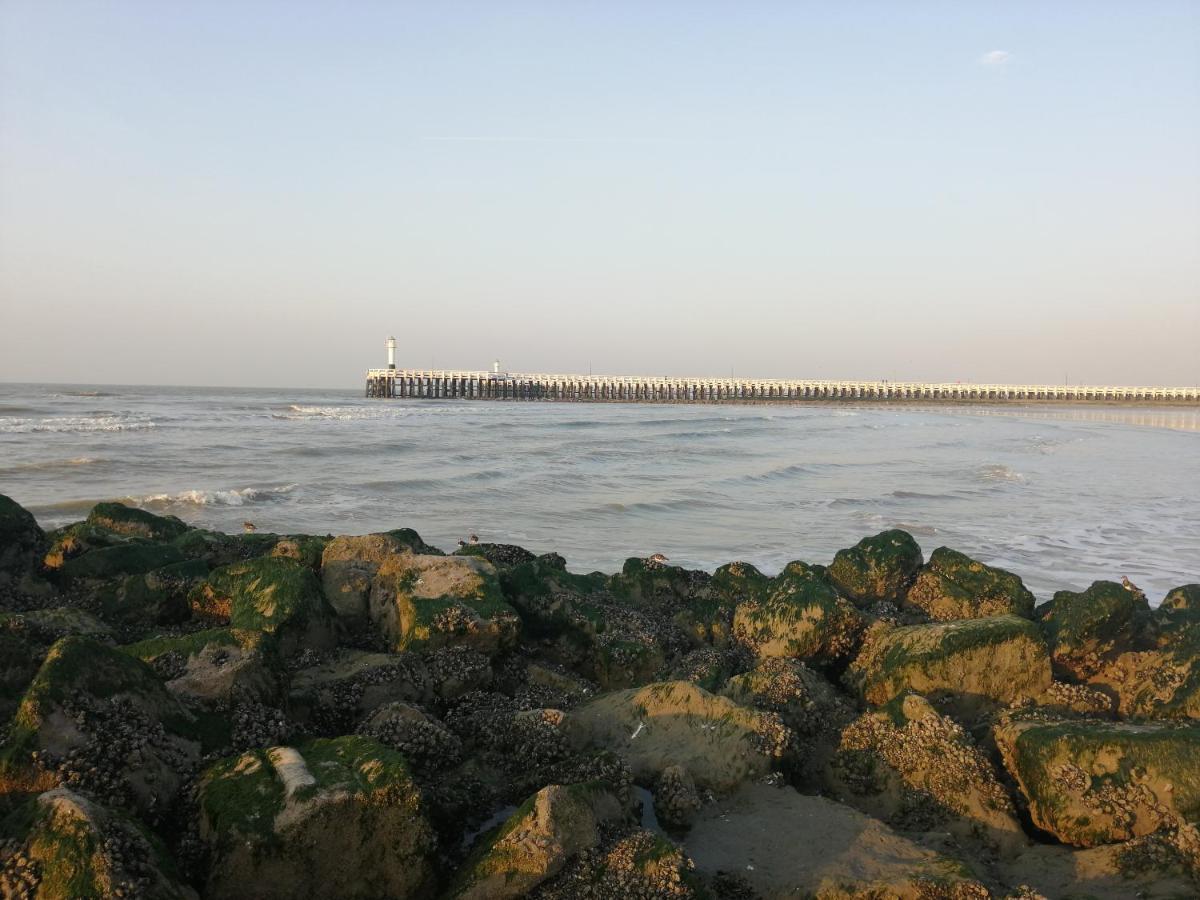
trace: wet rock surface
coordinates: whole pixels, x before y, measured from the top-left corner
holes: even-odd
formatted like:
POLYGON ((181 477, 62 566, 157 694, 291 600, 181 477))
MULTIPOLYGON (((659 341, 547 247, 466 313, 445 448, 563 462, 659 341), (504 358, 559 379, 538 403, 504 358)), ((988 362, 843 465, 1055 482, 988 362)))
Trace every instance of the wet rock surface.
POLYGON ((1104 581, 1036 607, 1017 576, 941 547, 925 562, 911 535, 886 531, 837 554, 830 567, 794 561, 773 577, 737 561, 709 573, 679 568, 655 553, 629 559, 619 573, 570 573, 561 557, 498 542, 466 543, 449 557, 406 528, 365 536, 224 535, 119 504, 100 504, 87 519, 44 535, 24 509, 0 496, 0 894, 17 897, 407 897, 672 898, 861 897, 1181 897, 1200 891, 1200 738, 1200 586, 1181 585, 1153 608, 1133 585, 1104 581))

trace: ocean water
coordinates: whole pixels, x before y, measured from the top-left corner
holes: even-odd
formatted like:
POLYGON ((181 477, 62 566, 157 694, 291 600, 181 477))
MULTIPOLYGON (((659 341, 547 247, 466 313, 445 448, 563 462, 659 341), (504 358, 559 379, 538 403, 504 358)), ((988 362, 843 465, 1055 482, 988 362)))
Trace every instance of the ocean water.
POLYGON ((207 527, 236 531, 249 520, 261 531, 361 533, 409 525, 446 550, 468 535, 564 554, 571 569, 616 571, 626 557, 661 552, 680 565, 709 569, 738 558, 773 573, 793 558, 822 563, 863 536, 894 526, 910 530, 927 554, 945 544, 1019 573, 1041 600, 1057 589, 1084 587, 1094 579, 1129 577, 1156 601, 1176 584, 1200 581, 1200 409, 1081 406, 685 406, 366 400, 352 391, 174 388, 0 384, 0 490, 31 509, 45 528, 81 519, 95 502, 114 498, 207 527))

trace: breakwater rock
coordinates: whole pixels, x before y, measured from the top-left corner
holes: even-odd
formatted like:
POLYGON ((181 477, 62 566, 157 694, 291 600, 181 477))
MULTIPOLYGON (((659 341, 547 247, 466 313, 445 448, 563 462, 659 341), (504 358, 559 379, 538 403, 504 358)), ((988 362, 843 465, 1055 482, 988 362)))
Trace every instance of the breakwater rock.
POLYGON ((411 528, 360 536, 221 534, 116 503, 100 503, 85 520, 46 534, 20 505, 0 495, 0 895, 10 897, 694 898, 855 897, 938 898, 1196 896, 1200 884, 1200 585, 1180 585, 1156 605, 1126 581, 1066 586, 1040 606, 1018 576, 943 547, 926 555, 910 534, 894 530, 867 537, 826 564, 795 561, 773 576, 736 561, 711 573, 675 567, 649 549, 615 574, 570 572, 562 558, 502 543, 467 543, 451 554, 426 544, 411 528))

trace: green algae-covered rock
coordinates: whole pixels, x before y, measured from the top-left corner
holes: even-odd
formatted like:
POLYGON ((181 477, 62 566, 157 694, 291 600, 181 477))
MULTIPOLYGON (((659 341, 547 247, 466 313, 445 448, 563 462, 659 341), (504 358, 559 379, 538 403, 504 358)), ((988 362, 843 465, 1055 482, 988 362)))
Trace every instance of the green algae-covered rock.
POLYGON ((1033 823, 1063 842, 1084 848, 1149 834, 1164 825, 1200 818, 1200 726, 1138 725, 1091 720, 1049 720, 1032 713, 1010 713, 993 726, 994 737, 1005 765, 1025 796, 1033 823))
POLYGON ((603 574, 578 575, 568 572, 563 559, 555 554, 548 554, 499 573, 503 594, 520 615, 525 632, 537 638, 568 637, 582 643, 590 643, 604 627, 603 603, 608 581, 603 574))
POLYGON ((959 724, 937 712, 926 699, 915 693, 895 698, 879 710, 866 712, 842 731, 837 751, 826 771, 826 789, 857 808, 896 827, 912 831, 946 830, 965 840, 979 840, 1009 854, 1026 845, 1015 808, 990 761, 959 724))
POLYGON ((670 565, 652 558, 629 558, 624 564, 622 572, 608 579, 607 588, 619 605, 632 607, 674 622, 693 643, 724 647, 730 644, 733 612, 737 604, 707 572, 670 565))
POLYGON ((43 566, 50 571, 59 571, 67 561, 92 550, 131 543, 143 543, 143 539, 120 535, 107 529, 82 522, 78 522, 50 531, 46 536, 47 549, 43 559, 43 566))
POLYGON ((828 577, 835 586, 860 605, 883 601, 900 603, 922 565, 923 559, 921 550, 912 536, 905 531, 893 529, 862 540, 852 548, 839 551, 828 569, 828 577))
POLYGON ((82 898, 137 897, 149 900, 194 900, 196 892, 180 882, 173 863, 160 841, 137 822, 66 788, 57 788, 41 794, 18 813, 25 820, 20 835, 22 856, 40 873, 35 896, 40 900, 76 900, 82 898))
POLYGON ((184 561, 184 557, 180 551, 169 544, 136 540, 88 551, 65 561, 59 570, 63 581, 69 583, 85 581, 105 581, 144 573, 184 561))
POLYGON ((383 561, 373 584, 369 600, 370 618, 395 650, 463 646, 491 655, 511 647, 519 634, 520 620, 514 609, 504 600, 495 568, 484 560, 472 557, 396 554, 383 561))
POLYGON ((21 575, 34 567, 44 545, 45 535, 31 514, 8 496, 0 494, 0 575, 21 575))
POLYGON ((771 771, 789 748, 793 736, 777 715, 741 706, 726 697, 714 695, 687 681, 661 682, 606 694, 568 713, 566 729, 575 746, 611 750, 626 759, 636 778, 655 781, 669 765, 685 766, 699 787, 721 791, 731 789, 743 780, 757 778, 771 771))
POLYGON ((21 697, 33 679, 50 645, 65 635, 85 635, 104 640, 111 637, 111 628, 90 613, 74 607, 64 607, 33 610, 16 613, 0 613, 0 721, 7 722, 16 709, 21 697))
POLYGON ((1175 588, 1168 592, 1159 606, 1159 610, 1184 610, 1200 612, 1200 584, 1189 584, 1175 588))
POLYGON ((1153 614, 1154 647, 1127 651, 1109 659, 1088 679, 1088 683, 1117 699, 1118 710, 1122 717, 1133 719, 1200 719, 1200 610, 1189 606, 1184 604, 1161 605, 1153 614))
POLYGON ((333 538, 326 536, 292 535, 281 537, 269 551, 269 555, 275 557, 293 559, 316 571, 320 571, 324 550, 333 538))
POLYGON ((389 533, 334 537, 323 549, 320 568, 322 586, 328 602, 340 618, 352 626, 359 627, 365 626, 369 620, 369 599, 372 586, 382 563, 393 555, 411 552, 404 542, 389 533))
POLYGON ((463 900, 505 900, 527 896, 530 891, 559 872, 569 859, 600 844, 605 826, 618 824, 627 818, 627 812, 614 792, 603 781, 567 785, 548 785, 529 798, 499 827, 483 837, 462 868, 447 896, 463 900))
POLYGON ((190 614, 188 594, 209 572, 207 564, 198 560, 185 560, 140 574, 130 575, 120 584, 99 592, 99 609, 106 620, 131 625, 175 624, 184 621, 190 614))
POLYGON ((189 596, 192 609, 200 617, 216 623, 227 624, 236 629, 265 631, 279 637, 281 652, 289 656, 303 648, 328 649, 336 643, 333 616, 322 594, 320 585, 311 569, 290 558, 261 557, 214 570, 203 583, 193 589, 189 596))
POLYGON ((242 701, 251 699, 264 703, 275 703, 280 695, 281 665, 274 636, 263 631, 219 628, 189 633, 151 638, 120 647, 122 651, 151 665, 165 681, 167 689, 180 697, 202 701, 242 701))
POLYGON ((399 542, 412 553, 420 555, 445 555, 443 551, 426 543, 414 529, 408 528, 397 528, 382 533, 399 542))
POLYGON ((866 624, 862 615, 823 580, 802 564, 792 563, 777 578, 773 579, 765 592, 738 605, 733 617, 733 631, 737 639, 762 659, 774 657, 794 657, 821 663, 832 662, 854 651, 866 624))
POLYGON ((1139 614, 1149 616, 1149 608, 1144 598, 1115 582, 1098 581, 1082 592, 1059 591, 1042 610, 1041 622, 1048 639, 1055 669, 1074 679, 1083 680, 1097 673, 1107 660, 1124 651, 1134 649, 1139 614))
POLYGON ((879 706, 908 691, 945 699, 953 708, 964 714, 981 706, 1006 705, 1043 694, 1052 681, 1046 641, 1035 624, 1015 616, 996 616, 987 618, 893 628, 878 628, 868 636, 863 648, 846 673, 846 680, 866 702, 879 706))
POLYGON ((99 503, 92 509, 86 520, 87 524, 122 535, 145 538, 154 541, 169 541, 189 530, 189 526, 175 516, 158 516, 142 509, 127 506, 118 502, 99 503))
POLYGON ((170 541, 186 558, 202 560, 212 567, 222 567, 269 554, 281 539, 279 535, 264 533, 251 533, 234 535, 202 529, 190 529, 170 541))
POLYGON ((453 555, 475 556, 486 560, 500 571, 530 562, 537 558, 535 554, 517 545, 484 542, 473 544, 465 544, 455 551, 453 555))
POLYGON ((214 856, 204 896, 214 898, 326 898, 429 897, 433 888, 433 833, 425 817, 422 799, 403 756, 364 736, 347 736, 299 745, 255 750, 216 763, 202 775, 198 788, 201 837, 214 856))
POLYGON ((907 604, 922 610, 933 620, 941 621, 1011 614, 1032 619, 1035 602, 1033 594, 1027 590, 1019 577, 1005 570, 988 566, 950 548, 940 547, 933 552, 927 565, 922 568, 906 596, 907 604))
POLYGON ((85 637, 65 637, 52 646, 17 708, 8 745, 0 764, 0 777, 8 775, 18 780, 29 773, 30 753, 36 751, 58 760, 74 753, 81 760, 85 783, 87 776, 109 768, 108 776, 120 782, 125 801, 144 811, 156 811, 182 788, 185 770, 200 756, 200 726, 195 717, 165 689, 150 667, 129 655, 85 637))

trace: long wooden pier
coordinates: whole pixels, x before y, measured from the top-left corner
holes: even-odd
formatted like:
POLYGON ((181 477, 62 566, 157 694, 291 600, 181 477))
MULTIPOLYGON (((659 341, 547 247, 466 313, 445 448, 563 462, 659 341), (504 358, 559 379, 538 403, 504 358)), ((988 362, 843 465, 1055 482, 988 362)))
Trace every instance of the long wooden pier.
POLYGON ((935 383, 876 381, 840 381, 573 375, 560 374, 398 369, 368 369, 366 383, 366 397, 583 402, 695 403, 742 402, 779 403, 814 401, 1032 401, 1200 404, 1200 387, 1159 387, 935 383))

